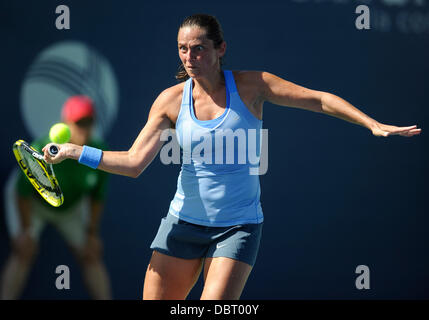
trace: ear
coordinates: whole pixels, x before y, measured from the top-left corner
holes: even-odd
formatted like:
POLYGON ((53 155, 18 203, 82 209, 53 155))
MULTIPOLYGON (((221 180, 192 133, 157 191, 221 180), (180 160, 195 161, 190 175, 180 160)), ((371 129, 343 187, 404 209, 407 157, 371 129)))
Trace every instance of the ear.
POLYGON ((222 43, 217 50, 218 50, 218 53, 219 57, 223 57, 225 55, 226 51, 226 43, 224 40, 222 43))

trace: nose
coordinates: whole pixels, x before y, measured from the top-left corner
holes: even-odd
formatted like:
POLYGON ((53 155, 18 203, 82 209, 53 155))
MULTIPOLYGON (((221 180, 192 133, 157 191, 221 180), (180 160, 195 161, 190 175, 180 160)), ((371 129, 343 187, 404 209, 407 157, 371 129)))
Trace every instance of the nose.
POLYGON ((189 60, 194 60, 195 58, 195 54, 192 49, 188 50, 187 49, 186 55, 186 59, 189 60))

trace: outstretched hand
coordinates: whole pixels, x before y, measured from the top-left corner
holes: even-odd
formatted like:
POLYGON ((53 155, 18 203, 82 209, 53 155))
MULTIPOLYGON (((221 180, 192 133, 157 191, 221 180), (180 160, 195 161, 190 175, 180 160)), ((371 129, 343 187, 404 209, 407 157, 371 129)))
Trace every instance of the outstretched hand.
POLYGON ((44 154, 44 160, 48 163, 56 164, 61 162, 67 158, 66 152, 69 147, 70 143, 62 144, 54 144, 56 145, 58 149, 58 153, 54 156, 50 155, 48 151, 49 147, 55 143, 48 143, 42 150, 44 154))
POLYGON ((378 123, 372 128, 372 133, 374 136, 378 136, 387 137, 393 135, 398 135, 406 137, 411 137, 415 135, 417 135, 421 133, 421 129, 416 127, 418 126, 416 125, 405 127, 400 127, 378 123))

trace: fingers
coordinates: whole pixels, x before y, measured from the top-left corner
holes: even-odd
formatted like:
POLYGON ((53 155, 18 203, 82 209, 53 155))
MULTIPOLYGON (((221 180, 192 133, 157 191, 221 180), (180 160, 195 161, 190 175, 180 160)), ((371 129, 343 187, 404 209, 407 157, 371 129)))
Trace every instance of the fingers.
POLYGON ((412 130, 416 128, 417 128, 416 124, 415 126, 403 127, 399 127, 395 130, 398 132, 403 132, 412 130))
POLYGON ((406 135, 413 135, 420 134, 421 130, 422 129, 402 129, 402 128, 400 129, 395 131, 393 134, 406 135))
POLYGON ((48 152, 48 148, 50 147, 51 143, 47 144, 45 147, 44 146, 42 150, 44 154, 44 160, 48 163, 52 163, 53 161, 51 160, 53 160, 49 153, 48 152))
POLYGON ((55 144, 53 143, 50 143, 45 146, 42 150, 44 154, 44 158, 45 162, 54 164, 59 162, 62 161, 60 153, 61 148, 60 145, 55 144), (58 150, 58 153, 55 155, 51 155, 49 151, 49 148, 53 145, 57 146, 58 150))
POLYGON ((388 129, 385 129, 385 131, 383 135, 386 137, 392 135, 399 135, 409 137, 416 135, 421 133, 421 129, 416 127, 418 126, 416 125, 412 125, 414 126, 402 127, 394 127, 394 126, 388 129))
POLYGON ((417 125, 413 125, 413 126, 404 127, 400 127, 400 129, 409 130, 417 127, 417 125))
POLYGON ((413 130, 408 130, 410 131, 400 133, 401 136, 410 137, 417 135, 421 133, 421 129, 411 129, 413 130))
POLYGON ((398 135, 406 137, 411 137, 417 135, 421 133, 421 129, 416 127, 418 126, 416 125, 404 127, 400 127, 388 125, 381 124, 379 127, 374 130, 373 129, 373 134, 377 136, 388 137, 392 135, 398 135))

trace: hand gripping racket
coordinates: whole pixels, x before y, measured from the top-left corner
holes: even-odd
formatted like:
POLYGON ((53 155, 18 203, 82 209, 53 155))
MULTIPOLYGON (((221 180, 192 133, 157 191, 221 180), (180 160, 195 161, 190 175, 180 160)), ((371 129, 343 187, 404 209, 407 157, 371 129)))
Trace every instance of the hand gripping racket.
MULTIPOLYGON (((43 154, 40 153, 23 140, 17 140, 13 146, 13 151, 19 165, 25 175, 34 187, 45 200, 54 207, 58 207, 64 203, 64 197, 54 173, 52 166, 52 164, 45 163, 43 154)), ((55 145, 51 145, 48 151, 53 156, 58 153, 58 149, 55 145)))

